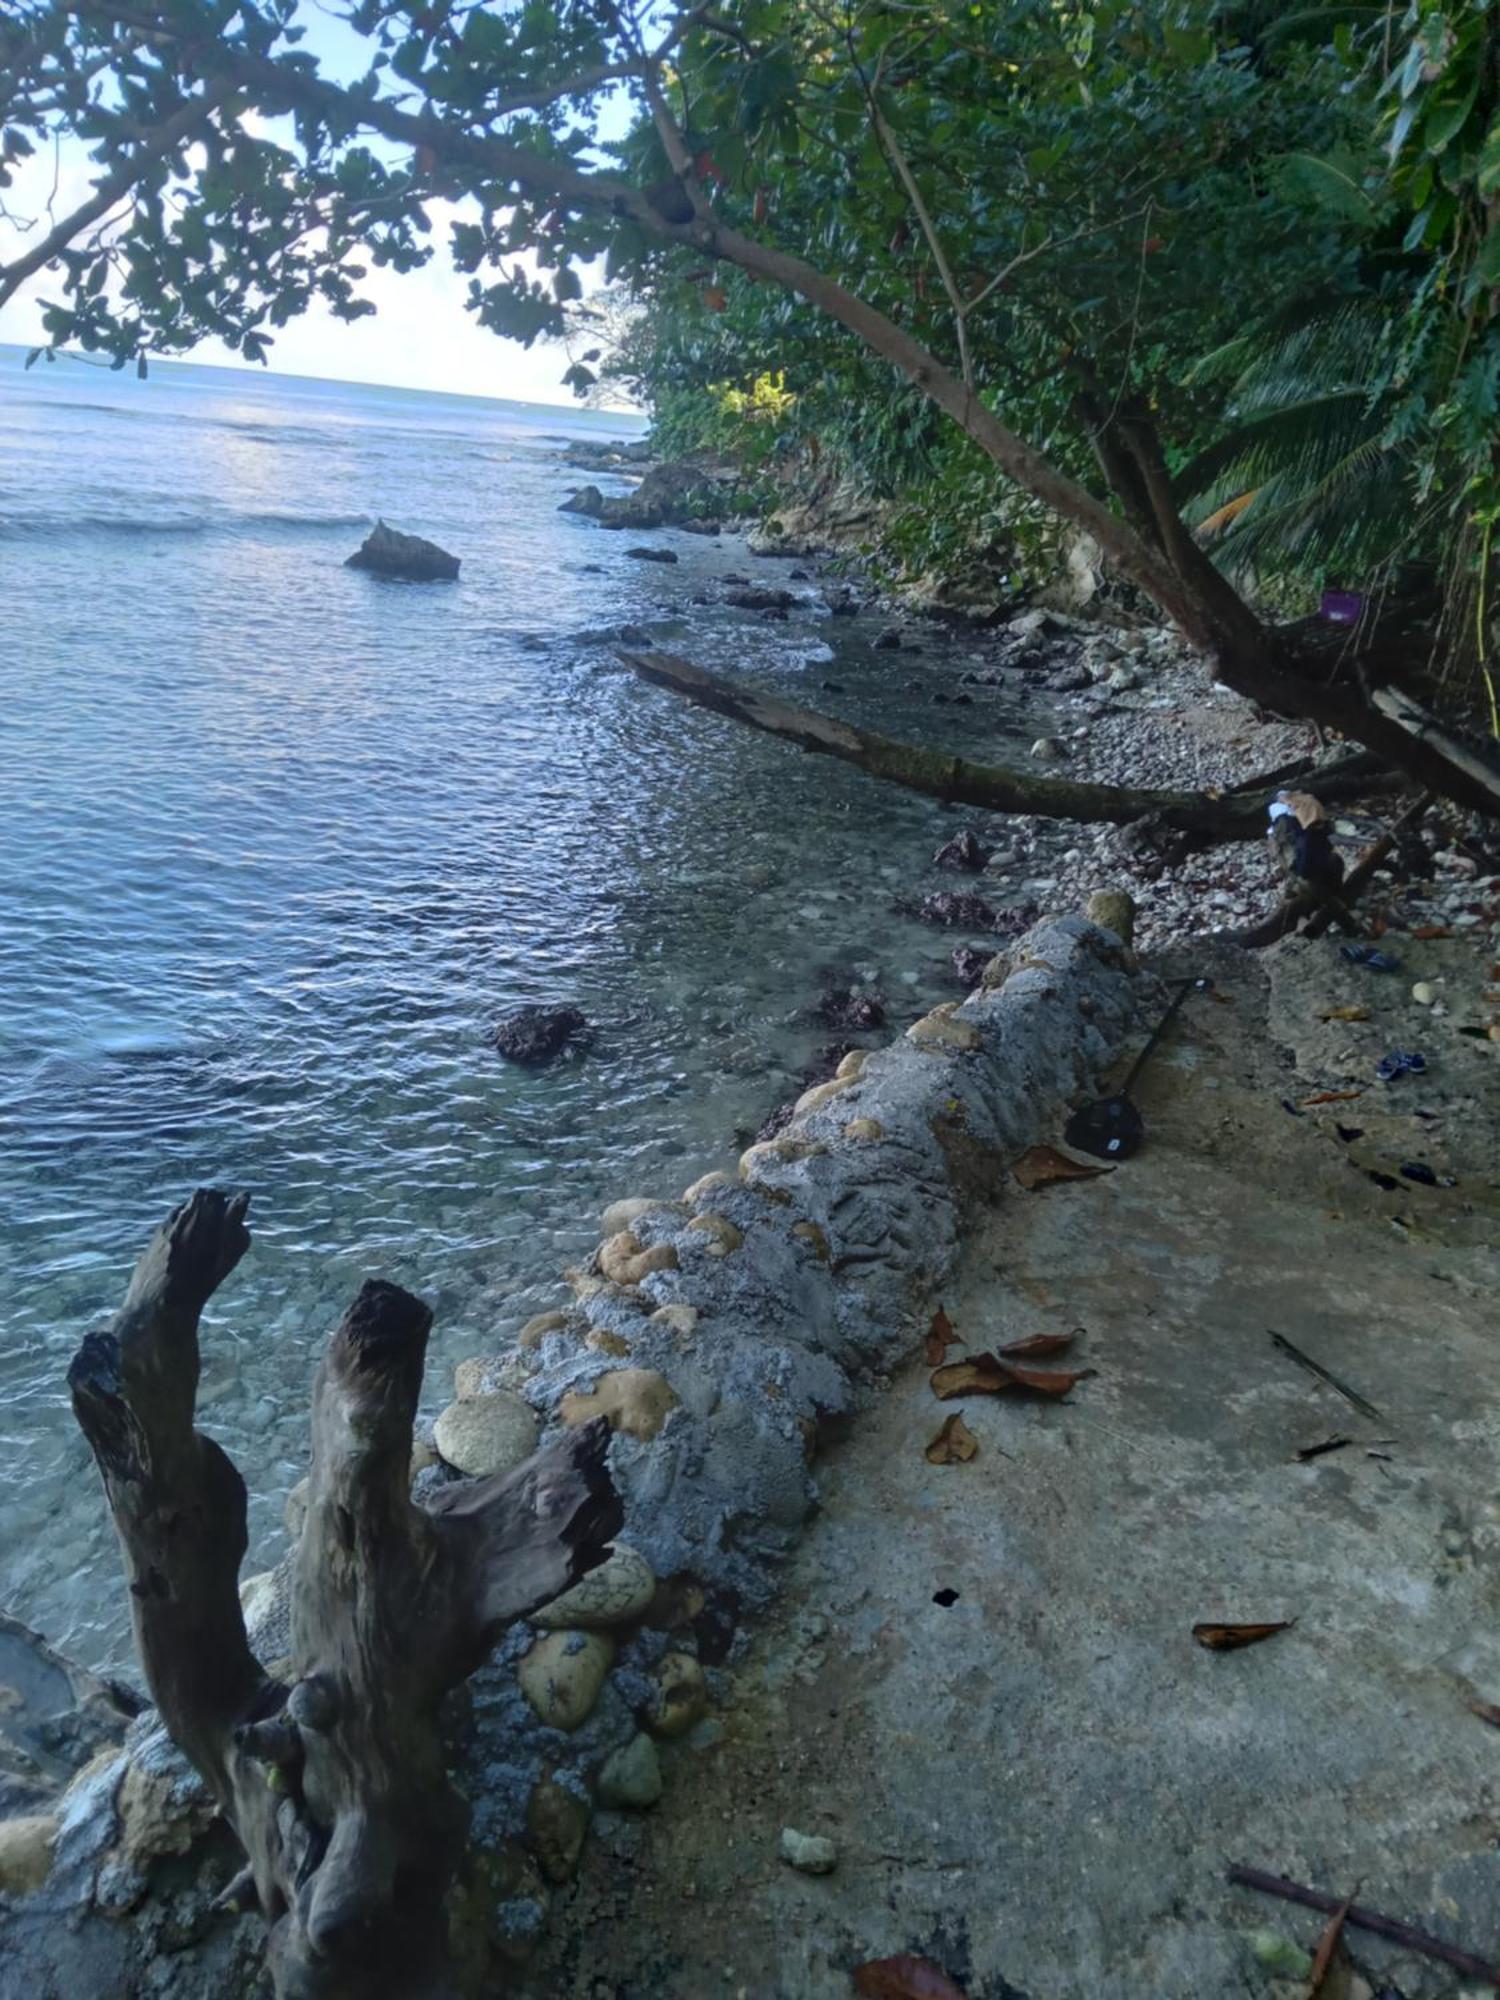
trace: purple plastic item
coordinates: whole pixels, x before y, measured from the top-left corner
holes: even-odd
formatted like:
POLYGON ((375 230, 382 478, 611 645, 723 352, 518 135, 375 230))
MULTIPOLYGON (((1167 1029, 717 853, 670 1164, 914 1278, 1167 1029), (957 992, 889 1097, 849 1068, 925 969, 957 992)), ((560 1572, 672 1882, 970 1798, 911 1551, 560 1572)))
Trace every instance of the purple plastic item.
POLYGON ((1325 590, 1321 596, 1319 616, 1326 621, 1339 624, 1352 625, 1358 622, 1363 612, 1365 600, 1361 594, 1340 590, 1325 590))

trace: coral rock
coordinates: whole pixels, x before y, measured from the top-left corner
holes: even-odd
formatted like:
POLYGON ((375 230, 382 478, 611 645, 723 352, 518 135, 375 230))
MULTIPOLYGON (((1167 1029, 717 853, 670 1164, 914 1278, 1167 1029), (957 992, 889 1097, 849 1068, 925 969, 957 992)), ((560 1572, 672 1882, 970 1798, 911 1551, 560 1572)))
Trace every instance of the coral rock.
POLYGON ((558 1411, 565 1426, 577 1427, 600 1415, 606 1416, 614 1429, 647 1442, 657 1436, 680 1399, 665 1378, 654 1370, 620 1369, 602 1376, 591 1392, 568 1391, 562 1398, 558 1411))

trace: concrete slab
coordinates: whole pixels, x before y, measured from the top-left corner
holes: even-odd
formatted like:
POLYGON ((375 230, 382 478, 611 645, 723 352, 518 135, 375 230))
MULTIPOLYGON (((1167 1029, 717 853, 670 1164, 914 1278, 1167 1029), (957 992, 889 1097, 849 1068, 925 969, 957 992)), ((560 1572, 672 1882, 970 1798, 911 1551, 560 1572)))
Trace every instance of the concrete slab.
MULTIPOLYGON (((1320 1090, 1368 1076, 1367 1049, 1328 1044, 1317 1002, 1341 999, 1332 945, 1263 962, 1223 950, 1216 965, 1226 1003, 1198 1000, 1138 1093, 1150 1137, 1144 1153, 1103 1180, 1002 1194, 975 1230, 947 1311, 971 1349, 1078 1326, 1077 1356, 1098 1371, 1063 1405, 977 1398, 939 1406, 917 1357, 863 1415, 823 1472, 821 1509, 787 1570, 785 1592, 719 1719, 667 1754, 667 1798, 649 1817, 603 1819, 527 1990, 617 2000, 834 2000, 864 1958, 915 1950, 943 1966, 973 2000, 1180 2000, 1301 1993, 1257 1956, 1251 1935, 1269 1929, 1310 1947, 1322 1919, 1225 1887, 1223 1865, 1237 1858, 1361 1900, 1500 1958, 1500 1735, 1469 1713, 1470 1699, 1500 1700, 1500 1349, 1495 1308, 1496 1167, 1467 1104, 1495 1081, 1490 1050, 1424 1084, 1423 1104, 1384 1093, 1357 1115, 1385 1152, 1450 1121, 1458 1187, 1377 1186, 1335 1128, 1363 1099, 1287 1111, 1320 1090), (1216 1655, 1194 1644, 1190 1627, 1207 1619, 1296 1621, 1262 1646, 1216 1655), (835 1872, 805 1877, 777 1858, 786 1825, 837 1842, 835 1872), (933 1468, 922 1449, 954 1407, 981 1443, 970 1464, 933 1468), (1383 1413, 1372 1422, 1274 1348, 1273 1328, 1307 1351, 1383 1413), (1338 1434, 1351 1443, 1303 1465, 1296 1451, 1338 1434)), ((1473 1990, 1441 1968, 1352 1934, 1352 1955, 1373 1989, 1422 2000, 1473 1990)), ((1373 1049, 1389 1024, 1360 1024, 1373 1049)))

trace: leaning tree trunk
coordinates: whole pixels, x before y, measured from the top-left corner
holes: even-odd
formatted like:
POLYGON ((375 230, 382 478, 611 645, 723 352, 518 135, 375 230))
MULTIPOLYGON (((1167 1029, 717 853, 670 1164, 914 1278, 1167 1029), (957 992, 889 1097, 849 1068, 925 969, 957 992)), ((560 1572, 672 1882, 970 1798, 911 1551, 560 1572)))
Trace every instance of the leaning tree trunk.
POLYGON ((269 1962, 281 2000, 409 2000, 451 1993, 444 1899, 464 1850, 468 1809, 447 1777, 437 1710, 444 1694, 476 1668, 507 1624, 550 1600, 602 1560, 622 1513, 604 1462, 609 1430, 602 1420, 569 1435, 509 1474, 448 1489, 429 1510, 412 1505, 407 1467, 432 1313, 417 1299, 389 1283, 366 1282, 331 1339, 314 1386, 309 1507, 294 1570, 290 1657, 284 1678, 269 1675, 249 1650, 236 1583, 247 1544, 245 1483, 224 1451, 194 1428, 200 1311, 249 1246, 245 1198, 202 1189, 168 1218, 142 1256, 112 1328, 86 1337, 68 1372, 75 1413, 96 1456, 122 1547, 137 1645, 149 1687, 171 1736, 202 1775, 245 1848, 249 1865, 236 1889, 255 1897, 270 1925, 269 1962))
MULTIPOLYGON (((663 651, 618 653, 619 659, 643 679, 699 705, 813 753, 830 755, 878 778, 949 803, 970 805, 991 812, 1118 824, 1153 819, 1165 828, 1203 844, 1263 837, 1266 829, 1266 791, 1312 771, 1312 760, 1302 760, 1218 793, 1119 786, 1045 775, 984 763, 886 736, 726 680, 681 657, 663 651)), ((1314 780, 1324 803, 1363 795, 1380 782, 1378 763, 1361 752, 1321 771, 1314 780)))

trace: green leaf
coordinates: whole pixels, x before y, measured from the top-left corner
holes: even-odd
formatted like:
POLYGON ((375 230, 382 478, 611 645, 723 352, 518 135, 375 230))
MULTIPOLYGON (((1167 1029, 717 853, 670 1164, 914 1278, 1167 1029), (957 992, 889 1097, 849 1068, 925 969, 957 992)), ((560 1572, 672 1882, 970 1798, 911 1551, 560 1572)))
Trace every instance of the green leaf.
POLYGON ((1477 189, 1480 195, 1487 199, 1500 193, 1500 115, 1497 115, 1485 139, 1480 153, 1477 170, 1477 189))
POLYGON ((1283 192, 1307 199, 1364 227, 1372 227, 1376 220, 1376 209, 1347 164, 1331 157, 1321 157, 1306 153, 1295 153, 1286 156, 1280 164, 1283 192))

